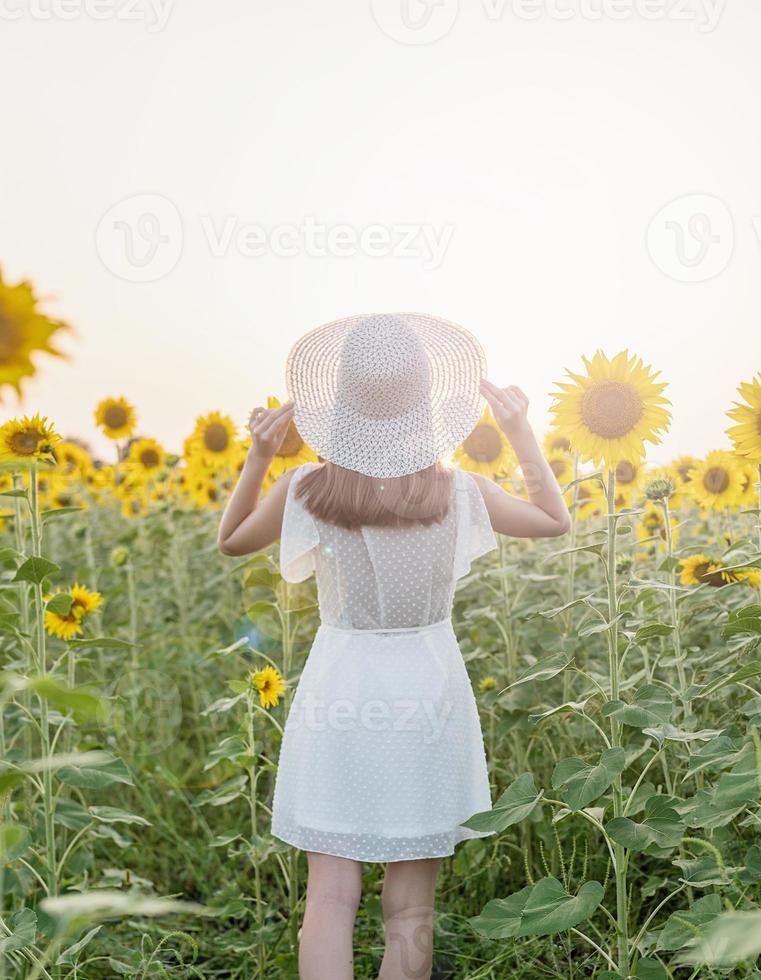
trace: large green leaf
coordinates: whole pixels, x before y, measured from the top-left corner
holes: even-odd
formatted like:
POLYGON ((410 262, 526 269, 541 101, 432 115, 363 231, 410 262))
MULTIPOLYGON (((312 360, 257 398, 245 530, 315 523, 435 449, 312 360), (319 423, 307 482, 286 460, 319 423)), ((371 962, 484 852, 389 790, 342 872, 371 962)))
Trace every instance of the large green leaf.
POLYGON ((35 584, 41 584, 45 578, 53 574, 59 570, 59 566, 53 562, 41 556, 32 556, 25 561, 17 570, 13 580, 17 582, 29 582, 35 584))
POLYGON ((715 771, 729 768, 735 760, 740 747, 739 743, 725 735, 719 735, 690 755, 685 780, 701 771, 715 771))
POLYGON ((537 792, 532 773, 524 773, 509 786, 495 803, 491 810, 478 813, 470 817, 463 825, 473 830, 499 832, 525 819, 533 810, 543 795, 541 791, 537 792))
POLYGON ((474 929, 482 935, 494 939, 500 939, 513 938, 518 935, 523 910, 534 885, 529 885, 505 899, 494 899, 487 904, 479 915, 469 920, 474 929))
POLYGON ((570 895, 559 881, 553 878, 543 878, 533 887, 522 913, 518 936, 538 936, 549 935, 572 928, 587 919, 594 912, 601 902, 604 892, 603 886, 598 881, 588 881, 583 884, 575 896, 570 895))
POLYGON ((719 915, 723 909, 720 897, 714 893, 698 899, 691 908, 674 912, 667 920, 658 937, 656 949, 661 950, 671 951, 681 949, 701 934, 701 929, 719 915))
POLYGON ((635 851, 645 851, 662 856, 678 846, 684 833, 685 826, 678 813, 673 807, 674 800, 670 797, 656 795, 646 801, 644 815, 644 820, 638 823, 627 817, 614 818, 606 824, 605 828, 608 834, 616 843, 635 851))
POLYGON ((545 877, 532 886, 528 886, 506 899, 500 899, 489 902, 480 915, 470 920, 476 931, 490 938, 507 938, 549 935, 569 929, 589 918, 599 905, 604 893, 603 887, 599 882, 589 881, 583 884, 575 896, 568 893, 557 879, 545 877))
POLYGON ((34 942, 37 928, 37 917, 35 912, 28 908, 23 908, 13 915, 10 920, 11 934, 0 939, 0 956, 9 952, 22 950, 34 942))
POLYGON ((608 748, 602 752, 599 762, 595 765, 591 765, 576 757, 562 759, 553 770, 552 781, 552 789, 561 789, 561 796, 572 811, 580 810, 598 798, 626 768, 626 756, 623 748, 608 748))
POLYGON ((29 685, 37 694, 53 704, 55 708, 63 714, 71 712, 77 723, 81 723, 93 720, 104 720, 104 709, 102 701, 98 694, 85 688, 71 688, 49 675, 33 679, 29 685))
POLYGON ((573 657, 563 653, 558 653, 539 660, 521 673, 518 677, 508 688, 513 688, 532 681, 547 680, 561 673, 572 661, 573 657))
POLYGON ((752 962, 761 952, 761 910, 757 909, 753 911, 741 911, 725 912, 716 917, 706 927, 703 935, 692 944, 681 956, 681 962, 692 964, 705 964, 721 968, 729 967, 746 960, 752 962))
POLYGON ((638 689, 632 702, 628 704, 619 700, 612 700, 603 705, 602 712, 606 717, 613 717, 623 724, 640 729, 653 726, 659 726, 670 722, 673 706, 672 697, 666 688, 656 685, 646 685, 638 689))

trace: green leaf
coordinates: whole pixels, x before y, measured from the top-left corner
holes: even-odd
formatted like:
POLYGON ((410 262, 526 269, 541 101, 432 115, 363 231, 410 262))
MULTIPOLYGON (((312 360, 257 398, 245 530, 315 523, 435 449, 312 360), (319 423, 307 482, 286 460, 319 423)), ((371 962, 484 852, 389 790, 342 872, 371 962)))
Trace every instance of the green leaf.
POLYGON ((490 901, 478 916, 470 918, 469 921, 476 931, 487 938, 498 939, 512 938, 516 936, 520 927, 523 910, 534 885, 529 885, 505 899, 495 899, 490 901))
POLYGON ((582 885, 576 896, 570 895, 559 881, 553 878, 545 878, 534 884, 522 913, 518 936, 544 936, 567 930, 586 920, 598 907, 603 896, 604 890, 602 885, 596 881, 588 881, 582 885))
POLYGON ((73 602, 73 598, 71 594, 63 592, 64 593, 56 593, 46 604, 46 610, 60 616, 65 617, 69 615, 73 602))
POLYGON ((9 497, 28 498, 28 491, 20 488, 16 488, 0 492, 0 496, 5 497, 9 497))
POLYGON ((537 792, 532 773, 524 773, 509 786, 495 803, 491 810, 476 813, 461 825, 480 832, 500 832, 526 818, 533 810, 543 795, 541 791, 537 792))
POLYGON ((672 741, 686 743, 696 741, 702 741, 707 742, 720 734, 719 730, 704 730, 692 732, 680 729, 670 724, 665 724, 657 727, 643 729, 643 734, 653 738, 661 745, 665 741, 672 741))
POLYGON ((44 898, 39 905, 47 914, 64 921, 93 921, 114 917, 147 916, 161 916, 173 913, 189 913, 202 914, 210 912, 203 906, 193 903, 158 897, 140 895, 136 892, 125 892, 109 889, 95 890, 44 898))
POLYGON ((598 798, 626 768, 626 756, 623 748, 609 748, 603 751, 598 764, 593 766, 577 758, 562 759, 555 767, 552 777, 552 789, 562 789, 561 797, 573 811, 580 810, 598 798))
POLYGON ((704 686, 696 688, 693 694, 693 698, 706 697, 720 689, 731 684, 743 681, 761 674, 761 662, 756 662, 747 664, 728 676, 721 676, 715 679, 710 683, 704 686))
POLYGON ((90 930, 79 940, 64 950, 60 955, 56 961, 57 966, 74 962, 77 956, 90 942, 102 927, 99 924, 90 930))
POLYGON ((510 897, 490 901, 480 915, 469 920, 477 932, 489 938, 500 939, 519 937, 549 935, 569 929, 581 923, 593 913, 602 899, 604 889, 597 881, 587 881, 574 896, 566 892, 561 883, 553 878, 545 878, 532 885, 527 886, 510 897))
POLYGON ((119 783, 127 785, 133 785, 132 775, 129 769, 121 759, 112 757, 111 760, 97 767, 87 766, 69 767, 59 770, 57 778, 68 785, 80 787, 97 789, 119 783))
POLYGON ((12 934, 0 939, 0 955, 10 952, 22 950, 32 944, 35 940, 37 928, 37 917, 35 912, 28 908, 23 908, 13 915, 10 922, 12 934))
POLYGON ((656 950, 672 951, 681 949, 701 934, 702 928, 718 916, 722 910, 721 898, 716 893, 697 899, 691 908, 674 912, 667 920, 658 937, 656 950))
POLYGON ((633 642, 640 644, 652 638, 667 636, 673 632, 674 627, 668 624, 658 622, 646 625, 639 628, 634 635, 633 642))
POLYGON ((681 962, 692 964, 704 964, 717 967, 730 967, 745 960, 752 961, 761 953, 761 910, 724 912, 715 918, 707 925, 701 937, 694 942, 682 955, 681 962))
POLYGON ((756 845, 752 845, 747 852, 745 856, 745 867, 738 872, 737 877, 742 884, 753 884, 761 880, 761 849, 756 845))
POLYGON ((45 510, 41 511, 40 515, 44 524, 47 524, 54 520, 72 513, 83 512, 84 508, 80 506, 66 506, 58 508, 45 510))
POLYGON ((701 771, 715 771, 729 768, 733 763, 740 747, 732 738, 724 735, 719 735, 690 756, 685 780, 701 771))
POLYGON ((98 694, 84 688, 71 688, 49 675, 45 675, 32 680, 29 685, 39 696, 44 698, 63 714, 71 712, 75 720, 80 724, 91 720, 100 721, 104 720, 104 709, 102 701, 98 694))
POLYGON ((94 638, 88 638, 76 639, 69 641, 69 646, 76 649, 89 648, 118 649, 126 649, 135 648, 139 645, 128 640, 112 637, 96 637, 94 638))
POLYGON ((0 825, 0 859, 4 862, 11 862, 21 855, 26 849, 29 839, 29 831, 27 827, 17 823, 4 823, 0 825))
POLYGON ((685 826, 678 813, 673 807, 673 798, 655 795, 646 801, 644 819, 640 824, 627 817, 612 818, 605 827, 607 833, 615 842, 633 851, 645 851, 661 856, 678 846, 684 833, 685 826))
POLYGON ((673 700, 667 689, 657 685, 645 685, 637 691, 633 701, 629 704, 619 700, 612 700, 603 705, 602 712, 606 717, 614 717, 621 723, 632 727, 641 728, 665 724, 670 721, 673 708, 673 700))
POLYGON ((145 826, 151 826, 151 823, 145 818, 111 806, 90 806, 88 810, 91 816, 99 822, 110 824, 116 823, 137 824, 145 826))
POLYGON ((60 570, 59 566, 53 562, 43 557, 33 556, 25 561, 17 570, 15 575, 13 581, 19 582, 24 581, 39 585, 47 577, 60 570))
POLYGON ((563 653, 558 653, 539 660, 521 673, 518 677, 507 689, 510 689, 532 681, 547 680, 561 673, 572 661, 574 657, 563 653))

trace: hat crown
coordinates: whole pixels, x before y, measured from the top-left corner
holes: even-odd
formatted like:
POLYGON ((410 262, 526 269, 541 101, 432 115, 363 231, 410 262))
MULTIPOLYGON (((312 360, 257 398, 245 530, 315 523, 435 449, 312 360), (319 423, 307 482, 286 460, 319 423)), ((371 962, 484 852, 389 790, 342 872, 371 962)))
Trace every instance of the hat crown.
POLYGON ((342 346, 338 378, 338 396, 337 403, 369 418, 380 419, 391 419, 403 416, 430 398, 431 379, 429 361, 423 344, 417 332, 399 316, 376 315, 362 319, 347 333, 342 346))

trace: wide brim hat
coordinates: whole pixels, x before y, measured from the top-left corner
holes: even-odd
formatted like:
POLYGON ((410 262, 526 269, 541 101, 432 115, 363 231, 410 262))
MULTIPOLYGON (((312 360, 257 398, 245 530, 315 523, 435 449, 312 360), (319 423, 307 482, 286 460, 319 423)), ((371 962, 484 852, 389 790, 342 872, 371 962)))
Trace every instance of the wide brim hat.
POLYGON ((289 397, 294 403, 294 422, 301 436, 320 456, 344 468, 378 478, 393 478, 417 472, 448 456, 472 432, 482 414, 484 404, 479 384, 486 375, 486 357, 478 340, 465 328, 437 317, 419 313, 357 314, 309 330, 292 348, 286 361, 286 385, 289 397))

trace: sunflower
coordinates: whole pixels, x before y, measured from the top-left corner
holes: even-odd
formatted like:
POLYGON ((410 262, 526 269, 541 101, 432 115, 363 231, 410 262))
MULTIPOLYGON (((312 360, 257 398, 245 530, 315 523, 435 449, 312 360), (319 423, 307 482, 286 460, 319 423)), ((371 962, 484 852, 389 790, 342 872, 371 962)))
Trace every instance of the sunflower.
MULTIPOLYGON (((598 481, 586 480, 576 486, 576 517, 580 520, 585 520, 599 516, 604 513, 606 508, 605 495, 598 481)), ((573 488, 565 494, 568 505, 572 507, 573 495, 573 488)))
POLYGON ((695 502, 702 508, 721 511, 738 506, 742 497, 743 485, 743 469, 737 458, 729 451, 717 450, 712 452, 692 470, 690 482, 686 485, 686 489, 695 502))
POLYGON ((547 456, 547 462, 561 487, 573 480, 574 468, 573 459, 566 454, 557 453, 547 456))
POLYGON ((185 442, 184 457, 196 465, 200 464, 213 468, 228 464, 236 454, 237 430, 235 424, 231 418, 215 411, 197 418, 193 432, 185 442))
POLYGON ((10 420, 0 428, 0 459, 31 462, 52 459, 54 446, 62 440, 47 419, 36 414, 31 417, 25 416, 21 419, 10 420))
POLYGON ((483 692, 487 692, 495 689, 497 684, 496 679, 492 676, 485 676, 479 683, 479 689, 483 692))
POLYGON ((83 632, 83 622, 86 616, 97 609, 102 604, 102 597, 100 593, 94 592, 76 583, 68 593, 63 593, 59 590, 45 597, 46 604, 57 595, 68 595, 71 599, 71 604, 67 614, 63 614, 46 608, 44 619, 45 630, 51 635, 67 640, 83 632))
POLYGON ((95 421, 109 439, 116 440, 130 436, 134 430, 137 422, 137 416, 134 408, 124 397, 112 398, 104 398, 95 408, 95 421))
POLYGON ((749 382, 741 384, 738 389, 738 394, 744 399, 745 403, 735 402, 734 407, 727 412, 728 416, 737 423, 726 431, 732 440, 737 453, 756 463, 761 464, 761 372, 749 382))
MULTIPOLYGON (((637 535, 640 542, 645 542, 655 538, 662 542, 667 542, 665 515, 662 507, 650 501, 647 501, 637 529, 637 535)), ((670 520, 672 545, 675 546, 678 539, 678 533, 677 522, 674 517, 670 515, 670 520)))
POLYGON ((38 308, 38 300, 30 283, 25 280, 11 287, 4 281, 0 270, 0 392, 5 385, 11 386, 20 395, 22 379, 34 376, 37 371, 31 357, 37 352, 43 352, 53 356, 64 357, 51 343, 57 333, 71 329, 66 323, 44 316, 38 308))
POLYGON ((545 455, 548 459, 560 454, 570 454, 571 450, 571 446, 568 437, 556 429, 552 429, 546 435, 543 442, 543 446, 545 455))
POLYGON ((285 690, 285 683, 279 672, 268 664, 262 669, 252 672, 250 676, 251 687, 258 692, 260 705, 266 709, 277 705, 281 696, 285 690))
POLYGON ((497 424, 488 405, 480 419, 470 434, 454 452, 452 458, 454 463, 463 469, 478 473, 495 480, 509 478, 515 469, 516 460, 509 442, 497 424))
POLYGON ((658 443, 670 422, 670 413, 664 406, 670 403, 661 394, 666 385, 655 381, 658 375, 640 360, 623 350, 610 361, 599 349, 592 359, 583 358, 587 373, 583 375, 567 372, 572 382, 558 383, 560 391, 552 394, 556 401, 551 408, 558 429, 568 436, 572 451, 579 452, 583 460, 612 467, 622 461, 641 460, 645 454, 644 442, 658 443))
POLYGON ((690 455, 682 455, 673 461, 668 469, 676 484, 678 489, 691 482, 693 471, 700 461, 698 458, 690 455))
POLYGON ((740 463, 742 471, 742 482, 739 500, 739 505, 743 507, 754 508, 758 505, 758 489, 757 484, 761 477, 758 467, 741 459, 740 463))
MULTIPOLYGON (((307 462, 318 462, 318 456, 303 440, 292 419, 289 424, 282 444, 273 459, 267 474, 268 483, 273 483, 283 472, 307 462)), ((281 407, 281 403, 277 397, 269 396, 267 400, 267 409, 275 409, 281 407)))
POLYGON ((59 471, 65 476, 73 478, 83 477, 88 471, 92 465, 92 458, 86 449, 77 442, 71 439, 64 439, 55 446, 54 455, 59 471))
POLYGON ((129 447, 126 460, 127 469, 139 479, 156 477, 166 465, 166 453, 162 446, 155 440, 151 438, 140 438, 134 440, 129 447))
POLYGON ((693 585, 708 584, 715 587, 720 587, 726 583, 722 573, 720 564, 703 554, 697 554, 681 560, 680 580, 683 585, 693 585))

